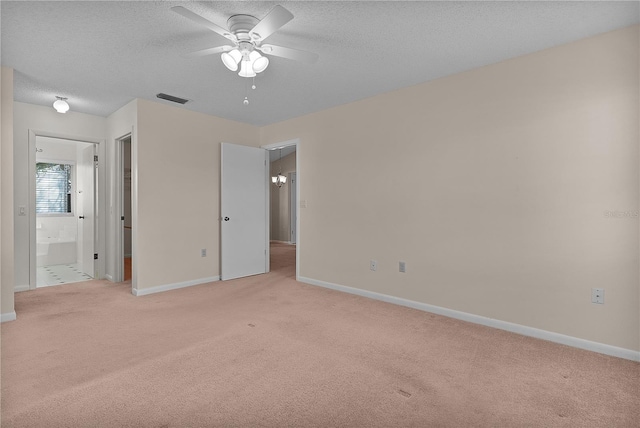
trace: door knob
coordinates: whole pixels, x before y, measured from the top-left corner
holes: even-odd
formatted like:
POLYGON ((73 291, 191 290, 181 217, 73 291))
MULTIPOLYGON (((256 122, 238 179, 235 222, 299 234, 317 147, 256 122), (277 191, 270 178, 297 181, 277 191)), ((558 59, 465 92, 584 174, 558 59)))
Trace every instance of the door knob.
POLYGON ((230 220, 229 217, 224 217, 224 221, 229 221, 230 220))
POLYGON ((82 216, 79 216, 79 219, 83 219, 86 217, 82 216))

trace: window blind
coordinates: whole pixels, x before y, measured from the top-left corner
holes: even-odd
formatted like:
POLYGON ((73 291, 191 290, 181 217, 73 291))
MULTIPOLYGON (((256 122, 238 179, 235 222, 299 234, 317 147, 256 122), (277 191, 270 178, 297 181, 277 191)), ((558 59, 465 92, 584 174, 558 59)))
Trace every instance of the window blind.
POLYGON ((40 162, 36 164, 36 213, 71 213, 71 179, 72 165, 66 164, 46 163, 40 162))

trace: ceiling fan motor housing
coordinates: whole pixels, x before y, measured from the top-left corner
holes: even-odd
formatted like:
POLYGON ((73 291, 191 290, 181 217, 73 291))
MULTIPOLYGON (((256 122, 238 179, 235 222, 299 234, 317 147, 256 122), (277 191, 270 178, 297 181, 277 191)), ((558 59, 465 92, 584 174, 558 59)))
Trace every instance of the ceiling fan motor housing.
MULTIPOLYGON (((249 32, 260 22, 257 18, 250 15, 238 14, 240 15, 234 15, 229 18, 227 22, 228 27, 230 32, 234 34, 239 42, 247 42, 252 43, 252 38, 249 32)), ((260 38, 256 37, 254 34, 254 38, 260 38)))

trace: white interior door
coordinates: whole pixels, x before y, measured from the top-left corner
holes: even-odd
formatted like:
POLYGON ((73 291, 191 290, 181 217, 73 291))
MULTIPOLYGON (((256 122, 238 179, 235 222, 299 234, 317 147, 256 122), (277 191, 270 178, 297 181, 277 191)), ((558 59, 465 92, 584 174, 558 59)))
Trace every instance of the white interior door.
POLYGON ((295 171, 290 174, 290 213, 290 242, 295 245, 296 241, 297 214, 297 200, 296 196, 297 192, 297 176, 295 171))
POLYGON ((258 274, 266 273, 268 269, 269 252, 268 223, 268 188, 267 151, 263 149, 226 143, 222 143, 221 148, 221 279, 226 280, 258 274))
POLYGON ((78 166, 78 175, 77 179, 78 193, 77 209, 78 215, 78 261, 82 272, 92 277, 95 277, 94 257, 95 233, 95 182, 96 164, 94 160, 95 148, 95 144, 83 149, 78 166))

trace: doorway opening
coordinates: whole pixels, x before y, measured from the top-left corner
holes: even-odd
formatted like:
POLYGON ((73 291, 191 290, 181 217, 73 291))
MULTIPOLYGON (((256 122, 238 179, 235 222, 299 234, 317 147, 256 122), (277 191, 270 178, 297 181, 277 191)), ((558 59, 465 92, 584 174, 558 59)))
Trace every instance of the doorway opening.
MULTIPOLYGON (((295 164, 299 166, 299 139, 268 145, 258 148, 221 142, 220 170, 220 280, 226 280, 265 273, 271 270, 270 244, 288 245, 295 255, 295 275, 295 279, 299 278, 300 243, 300 217, 295 209, 295 218, 287 220, 284 230, 284 238, 276 239, 271 234, 271 217, 275 217, 271 212, 276 210, 276 205, 271 203, 271 197, 273 182, 269 172, 271 166, 269 150, 277 149, 278 157, 281 149, 290 148, 295 164), (290 239, 291 233, 295 233, 295 240, 290 239), (295 230, 291 230, 291 224, 295 224, 295 230)), ((282 215, 287 217, 291 215, 288 205, 290 199, 287 192, 292 191, 289 184, 284 190, 286 196, 281 199, 286 207, 282 215)), ((296 166, 296 174, 295 201, 299 201, 301 169, 296 166)), ((286 181, 281 178, 276 183, 286 181)))
POLYGON ((96 225, 97 203, 97 143, 42 136, 35 136, 35 158, 33 164, 33 188, 34 195, 32 202, 34 217, 32 239, 32 270, 33 274, 29 289, 90 280, 97 276, 97 229, 96 225))
POLYGON ((114 208, 115 231, 115 255, 114 278, 109 278, 116 282, 133 281, 133 275, 134 254, 133 247, 133 226, 132 203, 133 199, 132 192, 132 137, 130 133, 120 138, 116 139, 116 203, 114 208))
POLYGON ((280 247, 282 252, 287 250, 283 246, 295 247, 296 267, 295 274, 297 279, 299 275, 299 253, 300 249, 298 204, 299 198, 299 152, 298 148, 299 139, 268 145, 262 147, 269 151, 270 169, 270 177, 276 176, 280 173, 288 178, 280 187, 270 182, 270 210, 269 214, 270 240, 272 250, 280 247))

